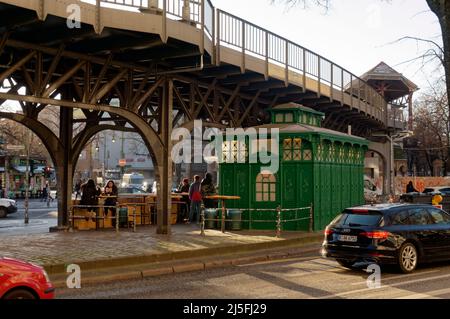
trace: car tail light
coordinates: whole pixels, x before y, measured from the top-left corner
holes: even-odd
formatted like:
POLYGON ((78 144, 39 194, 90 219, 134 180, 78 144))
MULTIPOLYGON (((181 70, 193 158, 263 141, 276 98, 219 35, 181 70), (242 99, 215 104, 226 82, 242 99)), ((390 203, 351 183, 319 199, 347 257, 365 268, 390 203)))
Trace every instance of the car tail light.
POLYGON ((390 233, 385 231, 376 231, 372 232, 365 232, 360 235, 371 239, 386 239, 389 237, 390 233))
POLYGON ((355 209, 350 211, 352 211, 352 213, 359 215, 366 215, 370 212, 368 210, 362 209, 355 209))
POLYGON ((328 236, 334 233, 335 232, 331 229, 327 228, 324 232, 325 236, 328 236))

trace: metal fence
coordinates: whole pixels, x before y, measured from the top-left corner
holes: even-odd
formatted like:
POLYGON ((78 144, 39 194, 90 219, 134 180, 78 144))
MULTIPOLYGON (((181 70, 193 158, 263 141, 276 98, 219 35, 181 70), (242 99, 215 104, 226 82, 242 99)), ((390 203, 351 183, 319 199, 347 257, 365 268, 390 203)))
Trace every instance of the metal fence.
MULTIPOLYGON (((276 237, 281 237, 281 233, 283 229, 283 225, 287 223, 299 222, 304 221, 308 221, 308 228, 309 232, 313 232, 313 206, 298 208, 281 208, 280 206, 275 209, 249 209, 251 208, 237 209, 233 208, 232 210, 237 210, 243 212, 249 212, 249 219, 243 219, 235 220, 226 218, 223 209, 221 218, 205 218, 205 209, 202 204, 200 218, 200 235, 205 237, 205 224, 208 222, 216 222, 220 223, 220 228, 222 232, 225 232, 226 226, 225 228, 226 223, 232 223, 236 222, 249 224, 249 229, 252 229, 253 224, 266 224, 268 223, 275 224, 276 237), (276 219, 253 219, 251 214, 255 212, 269 212, 276 213, 276 219), (291 213, 295 211, 295 217, 283 217, 283 213, 291 213), (298 216, 300 212, 302 216, 298 216)), ((221 207, 216 210, 221 211, 221 207)))
POLYGON ((289 72, 294 72, 303 77, 303 87, 306 87, 307 77, 317 81, 317 90, 320 94, 324 85, 328 88, 332 99, 337 93, 342 102, 347 102, 351 106, 364 111, 368 114, 385 123, 388 119, 386 103, 381 95, 360 78, 335 63, 303 47, 254 24, 214 7, 210 0, 96 0, 100 2, 139 9, 146 9, 151 8, 161 10, 167 18, 187 21, 194 24, 200 29, 204 30, 204 34, 210 38, 216 51, 220 51, 221 46, 225 46, 241 52, 255 56, 266 62, 283 67, 288 81, 289 72))
MULTIPOLYGON (((84 219, 89 220, 95 221, 95 228, 97 231, 100 227, 100 222, 110 219, 115 221, 115 227, 116 232, 119 232, 120 223, 122 216, 120 216, 120 209, 125 207, 130 208, 132 212, 131 215, 132 216, 131 221, 128 217, 130 216, 127 209, 127 216, 126 221, 127 227, 132 227, 135 233, 137 224, 136 221, 138 216, 137 211, 137 207, 143 207, 147 205, 151 206, 152 203, 123 203, 115 206, 95 205, 74 205, 70 208, 69 215, 69 223, 71 226, 71 230, 75 229, 75 221, 84 219), (102 217, 99 213, 100 209, 111 209, 115 210, 115 214, 103 214, 102 217), (80 215, 81 211, 85 213, 84 215, 80 215)), ((141 222, 147 217, 143 215, 141 209, 140 218, 141 222)), ((149 217, 147 218, 151 218, 151 211, 149 217)))

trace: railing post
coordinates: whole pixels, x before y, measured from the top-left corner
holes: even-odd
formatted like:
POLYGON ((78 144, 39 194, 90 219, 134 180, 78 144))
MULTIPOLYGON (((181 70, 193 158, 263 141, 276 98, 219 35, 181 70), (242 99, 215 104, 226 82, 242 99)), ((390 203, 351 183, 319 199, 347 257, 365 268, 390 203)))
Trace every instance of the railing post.
POLYGON ((276 237, 279 238, 281 237, 281 206, 278 206, 277 209, 277 213, 276 232, 276 237))
POLYGON ((318 67, 317 65, 318 69, 318 76, 317 74, 318 82, 318 88, 317 95, 320 99, 321 93, 321 58, 319 55, 317 59, 318 67))
POLYGON ((94 28, 96 33, 99 34, 101 33, 101 12, 101 2, 100 0, 96 0, 95 22, 95 26, 94 28))
POLYGON ((203 203, 201 204, 200 215, 200 234, 201 236, 205 236, 205 208, 203 203))
POLYGON ((224 201, 222 201, 222 212, 221 225, 221 229, 222 233, 225 233, 225 219, 226 211, 224 203, 224 201))
POLYGON ((303 89, 305 93, 307 89, 306 86, 306 77, 307 67, 306 54, 306 50, 307 49, 303 48, 303 89))
POLYGON ((351 97, 350 105, 353 110, 354 106, 354 98, 353 98, 355 94, 354 94, 353 77, 353 76, 350 72, 350 99, 351 97))
POLYGON ((163 43, 167 43, 167 1, 169 0, 163 0, 163 4, 162 21, 162 41, 163 43))
POLYGON ((72 231, 74 228, 75 224, 75 220, 74 216, 75 218, 74 207, 73 205, 71 209, 72 223, 71 222, 72 226, 72 231))
POLYGON ((330 63, 330 95, 330 102, 334 101, 333 100, 334 92, 334 84, 333 86, 334 80, 334 63, 330 63))
POLYGON ((201 0, 200 16, 201 24, 200 46, 200 51, 202 55, 204 53, 205 41, 205 1, 208 1, 206 0, 201 0))
POLYGON ((182 19, 189 22, 191 20, 190 17, 190 7, 189 0, 183 0, 182 15, 182 19))
POLYGON ((217 46, 216 31, 216 15, 217 13, 215 7, 212 7, 212 30, 210 30, 210 31, 212 35, 212 53, 213 51, 212 58, 212 63, 213 65, 217 65, 217 51, 216 44, 217 46))
POLYGON ((241 69, 241 73, 245 73, 246 63, 246 58, 245 54, 246 50, 246 39, 245 28, 245 24, 244 20, 241 20, 241 24, 242 30, 241 29, 242 37, 242 50, 241 69))
POLYGON ((288 87, 289 85, 289 43, 286 39, 285 41, 285 86, 288 87))
POLYGON ((263 31, 265 32, 265 73, 264 75, 266 80, 270 79, 269 78, 269 34, 267 31, 263 31))
POLYGON ((341 106, 345 105, 344 104, 344 86, 345 88, 344 83, 344 69, 341 68, 341 106))
POLYGON ((133 206, 133 232, 136 232, 136 206, 133 206))
POLYGON ((149 10, 150 9, 158 9, 158 2, 160 1, 156 0, 149 0, 148 3, 149 10))
POLYGON ((313 232, 313 225, 314 227, 313 222, 314 218, 313 213, 313 203, 310 204, 309 221, 309 232, 313 232))
POLYGON ((120 207, 118 206, 116 206, 116 208, 115 227, 116 233, 120 232, 119 231, 120 211, 120 207))
POLYGON ((216 66, 219 66, 221 61, 220 60, 220 50, 221 34, 221 30, 220 11, 221 13, 220 9, 217 9, 216 12, 217 12, 216 19, 217 20, 216 27, 217 28, 216 33, 216 39, 217 37, 216 46, 216 66))

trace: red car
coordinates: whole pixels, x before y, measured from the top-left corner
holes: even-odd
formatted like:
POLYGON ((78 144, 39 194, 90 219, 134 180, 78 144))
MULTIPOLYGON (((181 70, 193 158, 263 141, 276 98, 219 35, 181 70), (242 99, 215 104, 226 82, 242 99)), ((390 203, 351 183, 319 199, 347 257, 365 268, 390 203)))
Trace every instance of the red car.
POLYGON ((51 283, 47 274, 43 268, 37 265, 10 258, 0 257, 0 299, 53 299, 55 289, 51 283))

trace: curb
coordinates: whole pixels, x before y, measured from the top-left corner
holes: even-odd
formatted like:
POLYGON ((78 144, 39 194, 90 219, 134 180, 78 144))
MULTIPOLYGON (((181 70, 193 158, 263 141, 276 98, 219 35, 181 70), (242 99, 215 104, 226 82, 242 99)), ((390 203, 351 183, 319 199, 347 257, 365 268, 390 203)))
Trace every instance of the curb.
MULTIPOLYGON (((318 251, 317 248, 306 249, 302 251, 300 246, 296 251, 288 250, 285 252, 270 252, 262 251, 260 255, 236 257, 224 257, 224 259, 214 260, 186 260, 182 263, 178 263, 170 265, 163 265, 159 266, 150 264, 143 264, 141 270, 129 270, 121 273, 119 269, 111 269, 111 273, 101 274, 92 274, 82 278, 82 284, 85 285, 101 284, 123 280, 140 280, 153 277, 199 271, 206 271, 221 268, 233 267, 260 262, 264 262, 278 260, 300 257, 307 253, 318 251)), ((56 288, 66 288, 66 279, 55 278, 52 282, 56 288)), ((54 276, 62 277, 62 273, 54 276)))
MULTIPOLYGON (((141 255, 117 258, 93 260, 94 261, 74 261, 70 264, 77 264, 82 269, 86 271, 113 267, 128 266, 153 263, 205 257, 230 254, 235 253, 252 252, 260 250, 279 248, 287 248, 291 246, 299 245, 318 242, 323 240, 323 233, 316 234, 306 237, 294 238, 277 241, 249 244, 242 244, 219 247, 208 248, 193 250, 173 252, 160 254, 141 255)), ((68 264, 62 263, 60 264, 48 264, 43 266, 47 273, 55 275, 60 274, 65 274, 67 265, 68 264)))

